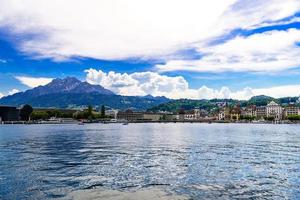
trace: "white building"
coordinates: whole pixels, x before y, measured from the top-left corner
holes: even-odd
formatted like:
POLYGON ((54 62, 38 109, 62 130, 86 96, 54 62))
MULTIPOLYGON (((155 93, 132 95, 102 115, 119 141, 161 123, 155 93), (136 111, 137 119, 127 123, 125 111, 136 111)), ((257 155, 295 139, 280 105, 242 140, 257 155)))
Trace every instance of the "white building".
POLYGON ((218 120, 225 120, 225 111, 220 111, 218 115, 218 120))
POLYGON ((275 120, 281 120, 283 115, 283 108, 278 104, 273 101, 271 101, 266 107, 266 113, 267 117, 274 117, 275 120))
POLYGON ((105 115, 113 118, 116 119, 117 117, 118 110, 112 109, 108 110, 105 110, 105 115))

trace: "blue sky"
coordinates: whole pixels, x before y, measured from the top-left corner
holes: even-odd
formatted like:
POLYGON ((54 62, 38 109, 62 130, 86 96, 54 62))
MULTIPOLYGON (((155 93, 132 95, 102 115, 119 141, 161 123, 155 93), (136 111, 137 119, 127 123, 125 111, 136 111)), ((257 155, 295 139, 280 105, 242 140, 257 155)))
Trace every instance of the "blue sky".
POLYGON ((18 0, 2 0, 0 4, 0 97, 8 95, 40 85, 46 84, 54 78, 70 76, 96 84, 100 84, 118 94, 127 95, 142 95, 151 94, 155 96, 163 95, 172 98, 191 98, 195 99, 226 98, 248 99, 252 96, 263 94, 276 97, 300 96, 300 2, 296 0, 277 1, 247 0, 201 1, 191 0, 185 1, 175 0, 157 1, 132 0, 96 1, 47 1, 29 0, 25 2, 18 0))

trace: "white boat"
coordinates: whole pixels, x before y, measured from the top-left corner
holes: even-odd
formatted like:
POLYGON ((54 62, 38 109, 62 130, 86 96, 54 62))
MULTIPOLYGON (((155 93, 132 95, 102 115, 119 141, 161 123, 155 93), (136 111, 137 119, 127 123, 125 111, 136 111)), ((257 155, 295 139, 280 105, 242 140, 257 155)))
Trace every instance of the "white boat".
POLYGON ((60 118, 52 117, 48 120, 41 121, 41 124, 74 124, 78 123, 77 120, 75 120, 71 118, 60 118))

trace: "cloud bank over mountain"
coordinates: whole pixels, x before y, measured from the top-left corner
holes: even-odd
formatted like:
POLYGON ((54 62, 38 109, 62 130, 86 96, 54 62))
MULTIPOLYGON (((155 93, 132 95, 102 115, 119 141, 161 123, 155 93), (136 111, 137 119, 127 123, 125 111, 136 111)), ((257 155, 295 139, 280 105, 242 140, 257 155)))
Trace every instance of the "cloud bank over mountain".
POLYGON ((108 89, 118 94, 125 95, 144 95, 151 94, 155 96, 164 96, 176 99, 181 98, 202 99, 225 98, 230 98, 242 100, 246 100, 257 95, 268 95, 276 98, 289 96, 293 95, 294 96, 300 95, 300 85, 288 85, 276 87, 262 88, 253 88, 247 87, 237 91, 232 91, 227 87, 225 86, 218 90, 203 86, 197 89, 190 88, 188 82, 181 76, 177 76, 173 77, 159 74, 154 72, 137 72, 129 74, 127 73, 117 73, 113 71, 106 73, 101 70, 91 68, 84 71, 87 73, 86 77, 86 81, 91 84, 99 84, 108 89))
POLYGON ((19 76, 14 77, 21 82, 23 84, 29 87, 29 88, 33 88, 38 86, 42 86, 47 84, 49 83, 54 79, 52 78, 36 77, 19 76))

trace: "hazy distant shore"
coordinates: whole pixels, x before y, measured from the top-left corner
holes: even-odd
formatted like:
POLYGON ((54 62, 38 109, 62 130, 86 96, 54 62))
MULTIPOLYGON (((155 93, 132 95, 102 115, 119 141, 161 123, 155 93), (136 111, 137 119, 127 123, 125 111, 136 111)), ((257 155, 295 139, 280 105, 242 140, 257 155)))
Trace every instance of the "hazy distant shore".
POLYGON ((152 123, 171 123, 169 124, 176 123, 197 123, 216 124, 221 124, 219 123, 228 124, 300 124, 300 121, 289 121, 285 120, 281 121, 251 121, 210 121, 185 121, 187 120, 181 121, 143 121, 137 120, 139 121, 130 121, 126 122, 122 121, 118 122, 102 121, 96 122, 86 122, 76 121, 68 123, 69 122, 33 122, 15 121, 11 121, 1 122, 0 125, 15 125, 20 124, 29 125, 58 124, 124 124, 124 123, 128 124, 133 123, 143 123, 147 124, 152 123))

